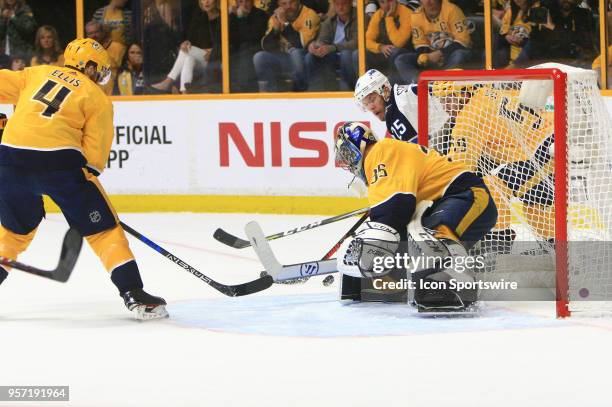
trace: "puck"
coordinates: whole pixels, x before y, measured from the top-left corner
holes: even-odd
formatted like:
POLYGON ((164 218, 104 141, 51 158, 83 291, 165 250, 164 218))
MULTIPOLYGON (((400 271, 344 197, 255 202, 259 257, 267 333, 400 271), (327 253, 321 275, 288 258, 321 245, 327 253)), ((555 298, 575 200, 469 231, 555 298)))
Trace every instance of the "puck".
POLYGON ((334 276, 330 276, 332 275, 325 277, 325 278, 322 282, 323 285, 327 287, 334 283, 334 276))

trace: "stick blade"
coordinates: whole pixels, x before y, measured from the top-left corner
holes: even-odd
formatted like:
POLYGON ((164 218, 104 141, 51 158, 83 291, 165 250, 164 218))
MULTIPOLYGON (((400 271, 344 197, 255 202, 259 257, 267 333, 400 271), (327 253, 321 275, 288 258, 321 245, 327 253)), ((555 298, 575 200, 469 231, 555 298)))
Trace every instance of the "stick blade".
POLYGON ((270 275, 266 275, 250 282, 232 286, 229 295, 235 297, 243 296, 259 292, 264 290, 272 286, 275 280, 270 275))
POLYGON ((245 232, 255 252, 262 264, 265 268, 267 273, 275 278, 278 276, 281 271, 282 267, 271 248, 270 244, 266 238, 259 224, 255 221, 251 221, 245 225, 245 232))
POLYGON ((227 232, 220 228, 219 228, 214 232, 213 237, 219 242, 234 248, 240 249, 248 247, 251 245, 249 241, 239 238, 227 232))
POLYGON ((65 234, 62 246, 59 263, 53 273, 52 278, 53 280, 61 282, 66 282, 69 278, 78 259, 82 247, 83 239, 79 232, 75 229, 71 228, 65 234))

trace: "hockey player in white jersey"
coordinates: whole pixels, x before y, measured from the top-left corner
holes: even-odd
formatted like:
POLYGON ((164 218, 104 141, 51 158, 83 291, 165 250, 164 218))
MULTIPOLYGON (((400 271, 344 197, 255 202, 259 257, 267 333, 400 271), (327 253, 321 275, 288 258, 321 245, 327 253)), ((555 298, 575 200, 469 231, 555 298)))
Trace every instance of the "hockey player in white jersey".
MULTIPOLYGON (((357 80, 354 95, 356 103, 365 111, 369 111, 386 124, 387 130, 392 137, 399 140, 417 143, 418 113, 417 85, 391 85, 387 77, 377 70, 371 68, 357 80)), ((441 128, 448 119, 447 113, 435 97, 429 97, 430 117, 436 118, 430 122, 429 131, 431 133, 441 128)))

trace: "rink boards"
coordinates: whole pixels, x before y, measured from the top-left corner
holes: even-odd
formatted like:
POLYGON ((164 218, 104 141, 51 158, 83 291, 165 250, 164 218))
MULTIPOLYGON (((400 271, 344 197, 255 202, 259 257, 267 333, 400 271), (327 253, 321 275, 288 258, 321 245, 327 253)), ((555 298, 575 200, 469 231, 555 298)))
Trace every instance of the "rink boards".
MULTIPOLYGON (((119 211, 141 212, 152 211, 299 213, 325 214, 342 212, 365 206, 366 202, 347 186, 352 177, 334 165, 333 132, 343 121, 358 120, 371 124, 377 134, 385 134, 384 125, 371 115, 360 110, 351 98, 221 99, 197 100, 114 101, 115 115, 115 137, 107 168, 100 179, 119 211)), ((12 113, 12 106, 0 105, 0 112, 12 113)), ((608 109, 612 108, 612 98, 607 97, 608 109)), ((48 205, 50 211, 56 210, 53 205, 48 205)))

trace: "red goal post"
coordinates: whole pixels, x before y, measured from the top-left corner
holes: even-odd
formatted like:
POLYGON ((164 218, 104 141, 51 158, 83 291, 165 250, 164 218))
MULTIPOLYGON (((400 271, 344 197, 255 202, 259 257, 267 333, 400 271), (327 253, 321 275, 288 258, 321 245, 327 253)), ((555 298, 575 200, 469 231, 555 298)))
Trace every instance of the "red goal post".
POLYGON ((571 313, 569 308, 568 241, 568 170, 567 161, 568 153, 567 140, 568 122, 567 99, 567 74, 559 69, 545 69, 475 70, 429 71, 421 72, 418 83, 418 104, 419 108, 418 135, 419 144, 429 146, 429 111, 429 89, 431 81, 473 81, 484 82, 538 80, 552 80, 553 84, 554 116, 554 155, 555 159, 554 192, 555 226, 554 230, 556 269, 556 309, 558 317, 568 317, 571 313))

